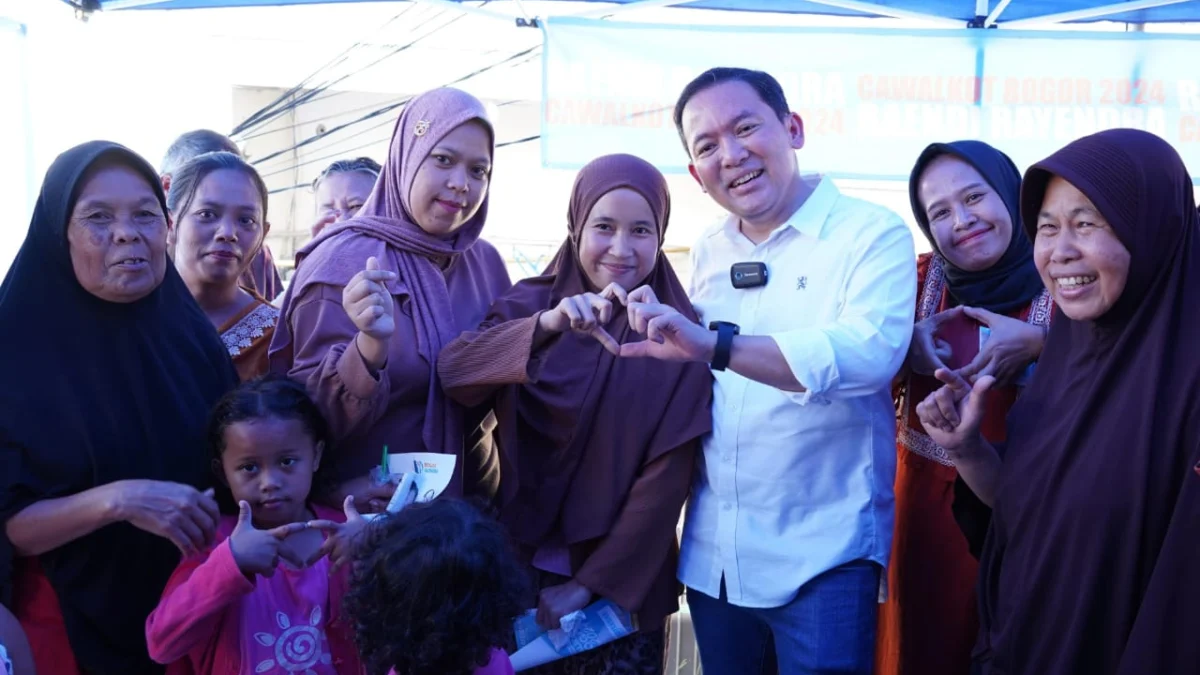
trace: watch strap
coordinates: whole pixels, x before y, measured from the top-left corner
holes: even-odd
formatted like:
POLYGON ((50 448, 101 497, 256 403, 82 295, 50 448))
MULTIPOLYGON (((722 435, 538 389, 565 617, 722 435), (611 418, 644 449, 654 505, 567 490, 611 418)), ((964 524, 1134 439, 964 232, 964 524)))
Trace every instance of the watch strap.
POLYGON ((717 339, 713 359, 710 365, 712 370, 723 371, 728 367, 731 356, 731 351, 733 339, 737 332, 736 328, 733 324, 722 322, 716 325, 717 339))

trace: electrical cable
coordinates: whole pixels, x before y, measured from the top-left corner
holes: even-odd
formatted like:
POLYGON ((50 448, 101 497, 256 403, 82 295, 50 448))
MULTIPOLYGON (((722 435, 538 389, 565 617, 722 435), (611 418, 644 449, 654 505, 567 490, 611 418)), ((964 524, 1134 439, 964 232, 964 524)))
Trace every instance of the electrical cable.
MULTIPOLYGON (((328 62, 303 81, 282 94, 275 101, 256 112, 237 126, 230 135, 237 136, 262 125, 308 102, 331 87, 349 78, 359 74, 379 64, 397 54, 410 48, 441 30, 462 19, 465 15, 459 14, 425 34, 395 48, 377 59, 354 71, 331 80, 327 80, 297 96, 297 92, 303 91, 310 80, 320 71, 329 67, 328 62), (275 107, 285 100, 289 101, 280 107, 275 107)), ((447 10, 442 10, 416 27, 414 32, 435 20, 445 15, 447 10)), ((338 64, 345 61, 345 57, 334 57, 338 64)), ((362 42, 352 45, 351 49, 364 46, 362 42)))
MULTIPOLYGON (((306 139, 288 148, 275 152, 251 162, 256 166, 275 158, 311 144, 352 126, 387 113, 406 104, 412 97, 408 97, 398 102, 386 105, 360 117, 327 130, 324 134, 306 139)), ((511 62, 522 58, 540 49, 542 45, 538 44, 530 48, 509 56, 502 60, 478 69, 449 82, 441 86, 449 86, 460 83, 511 62)))
MULTIPOLYGON (((273 108, 286 100, 297 92, 304 89, 307 84, 323 71, 344 62, 347 56, 360 47, 365 46, 366 42, 358 41, 348 47, 312 72, 299 83, 290 88, 274 100, 253 113, 235 127, 229 135, 234 136, 239 135, 249 128, 256 120, 267 113, 273 108)), ((413 9, 417 5, 413 4, 406 7, 382 25, 379 30, 389 25, 413 9)))
MULTIPOLYGON (((310 160, 297 165, 294 168, 317 162, 326 159, 348 155, 352 152, 370 147, 391 139, 389 138, 380 139, 373 142, 318 159, 310 160)), ((509 147, 533 141, 539 139, 541 135, 536 135, 510 141, 503 142, 496 145, 497 150, 505 147, 509 147)), ((269 190, 269 194, 275 194, 303 188, 310 188, 312 183, 304 183, 286 187, 269 190)))

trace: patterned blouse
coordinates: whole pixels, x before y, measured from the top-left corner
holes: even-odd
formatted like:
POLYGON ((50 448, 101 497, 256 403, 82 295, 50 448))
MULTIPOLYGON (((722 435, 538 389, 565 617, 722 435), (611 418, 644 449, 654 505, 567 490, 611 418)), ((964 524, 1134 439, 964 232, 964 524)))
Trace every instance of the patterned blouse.
POLYGON ((218 332, 233 361, 241 380, 246 381, 265 374, 268 369, 268 348, 280 314, 280 310, 255 293, 255 301, 225 324, 218 332))

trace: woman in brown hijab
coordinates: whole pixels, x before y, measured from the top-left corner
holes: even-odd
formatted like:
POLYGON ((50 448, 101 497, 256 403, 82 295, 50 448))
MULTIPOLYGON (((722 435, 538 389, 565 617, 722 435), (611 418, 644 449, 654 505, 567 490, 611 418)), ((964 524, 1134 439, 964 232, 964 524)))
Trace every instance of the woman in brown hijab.
POLYGON ((531 672, 598 675, 662 673, 664 620, 678 609, 676 525, 688 492, 698 439, 710 430, 710 373, 705 365, 618 359, 619 344, 642 339, 629 326, 622 304, 628 290, 647 285, 658 298, 695 319, 685 292, 661 249, 669 215, 669 195, 663 175, 645 161, 628 155, 611 155, 594 160, 577 175, 568 213, 569 235, 544 275, 523 281, 497 300, 478 332, 466 332, 442 351, 437 365, 445 392, 466 406, 492 401, 497 415, 501 457, 500 515, 539 581, 538 620, 544 627, 555 628, 563 616, 605 597, 637 616, 640 633, 531 672))

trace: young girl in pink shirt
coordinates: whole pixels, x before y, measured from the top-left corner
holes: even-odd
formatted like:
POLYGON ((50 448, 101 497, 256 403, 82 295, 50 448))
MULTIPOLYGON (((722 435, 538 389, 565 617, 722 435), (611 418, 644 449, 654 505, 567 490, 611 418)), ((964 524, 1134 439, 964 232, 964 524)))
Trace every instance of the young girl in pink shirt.
POLYGON ((348 498, 344 515, 309 501, 330 435, 325 420, 301 384, 277 376, 246 382, 219 401, 209 423, 209 441, 214 453, 213 465, 224 487, 216 495, 224 513, 213 548, 183 560, 169 581, 159 605, 145 622, 150 656, 176 674, 265 675, 357 675, 363 671, 353 642, 352 629, 340 610, 347 584, 345 563, 352 539, 366 525, 348 498), (318 519, 329 523, 330 536, 307 524, 318 519))
POLYGON ((345 606, 356 629, 356 641, 368 675, 512 675, 513 669, 506 652, 496 646, 512 642, 514 619, 534 602, 525 570, 515 559, 503 528, 495 521, 461 500, 443 498, 429 503, 411 505, 396 514, 382 516, 367 528, 356 562, 345 606))

